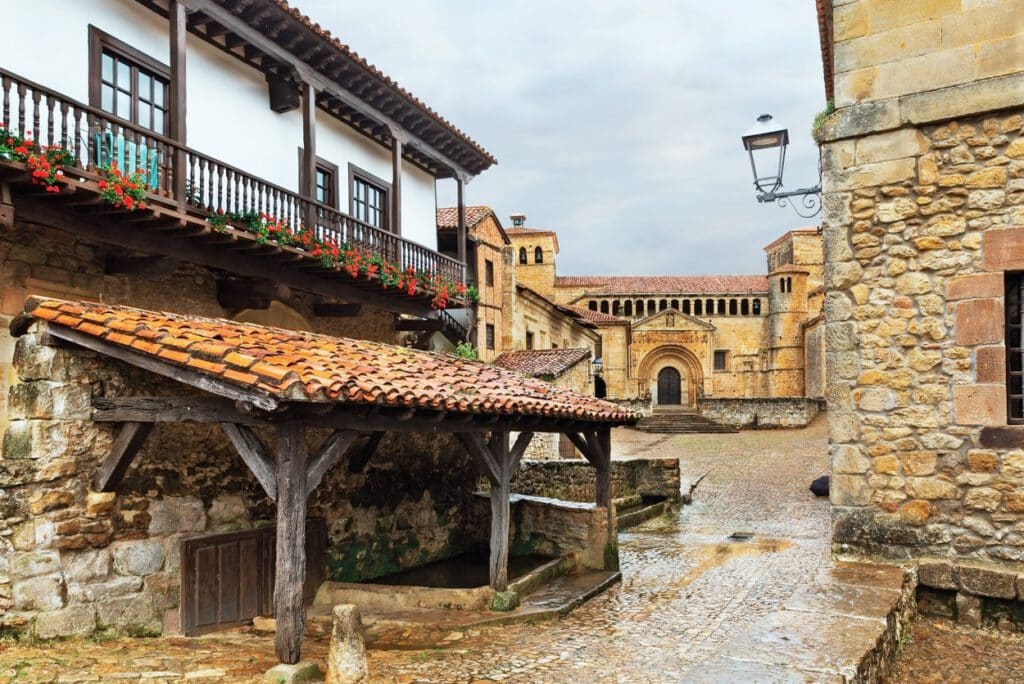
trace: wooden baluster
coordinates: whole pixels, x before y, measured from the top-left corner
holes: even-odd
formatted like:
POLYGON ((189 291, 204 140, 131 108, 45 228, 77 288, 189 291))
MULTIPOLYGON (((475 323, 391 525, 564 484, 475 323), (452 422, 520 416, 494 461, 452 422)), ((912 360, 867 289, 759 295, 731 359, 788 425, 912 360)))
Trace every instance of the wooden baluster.
POLYGON ((24 136, 26 130, 25 117, 25 110, 26 88, 24 84, 18 83, 17 87, 18 99, 18 113, 17 130, 20 135, 24 136))
POLYGON ((225 171, 226 177, 225 192, 226 190, 226 198, 224 208, 226 213, 232 213, 232 195, 233 197, 232 189, 233 175, 231 171, 226 169, 225 171))
POLYGON ((224 194, 225 174, 225 170, 223 166, 218 165, 217 171, 218 169, 217 201, 216 206, 212 209, 224 209, 224 194))
POLYGON ((74 153, 79 167, 84 169, 88 167, 89 163, 88 142, 88 130, 86 130, 86 149, 83 150, 82 143, 82 132, 81 127, 82 123, 81 118, 82 114, 81 110, 76 107, 73 112, 74 153))
POLYGON ((39 144, 43 144, 42 137, 43 139, 40 123, 40 111, 41 93, 35 90, 32 91, 33 113, 33 126, 32 128, 34 140, 39 144))
POLYGON ((202 206, 202 201, 205 195, 206 180, 208 169, 208 161, 206 158, 202 158, 199 162, 199 180, 197 185, 192 188, 190 195, 197 196, 200 202, 200 206, 202 206))
POLYGON ((68 149, 70 148, 68 138, 67 122, 69 110, 69 106, 67 102, 62 100, 60 104, 60 129, 61 133, 60 142, 61 147, 68 149))
POLYGON ((55 102, 52 97, 47 97, 46 100, 47 126, 47 139, 46 144, 49 146, 53 146, 58 143, 55 139, 54 114, 55 102))
POLYGON ((11 81, 9 77, 5 75, 0 78, 0 88, 2 88, 3 95, 2 100, 2 110, 0 110, 0 121, 2 121, 6 127, 11 128, 10 113, 10 95, 11 81))

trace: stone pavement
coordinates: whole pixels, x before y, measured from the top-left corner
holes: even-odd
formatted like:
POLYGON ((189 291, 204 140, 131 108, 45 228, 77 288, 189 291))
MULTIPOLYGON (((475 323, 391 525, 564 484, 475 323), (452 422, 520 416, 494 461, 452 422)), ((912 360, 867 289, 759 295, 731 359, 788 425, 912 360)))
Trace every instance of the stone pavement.
MULTIPOLYGON (((888 631, 899 630, 890 613, 907 603, 899 570, 837 565, 829 561, 829 513, 827 501, 815 498, 807 489, 810 480, 826 471, 825 421, 820 419, 808 429, 716 435, 653 435, 622 429, 612 435, 615 457, 680 456, 684 481, 700 481, 693 494, 693 503, 671 517, 657 518, 620 535, 623 581, 559 621, 457 632, 444 649, 369 651, 372 682, 567 682, 786 681, 834 681, 862 679, 878 672, 878 653, 856 668, 888 631), (753 533, 748 541, 730 541, 733 533, 753 533)), ((205 668, 223 668, 222 680, 245 681, 272 664, 270 640, 250 635, 230 635, 193 640, 196 658, 182 662, 181 640, 119 641, 121 671, 127 670, 133 656, 148 657, 146 669, 194 673, 205 668)), ((16 681, 45 681, 63 648, 7 649, 0 643, 0 682, 15 656, 26 674, 16 681)), ((76 656, 63 661, 79 675, 98 670, 87 662, 89 649, 77 641, 76 656)), ((324 645, 310 642, 303 655, 323 659, 324 645)), ((102 648, 92 648, 99 664, 107 655, 102 648)))

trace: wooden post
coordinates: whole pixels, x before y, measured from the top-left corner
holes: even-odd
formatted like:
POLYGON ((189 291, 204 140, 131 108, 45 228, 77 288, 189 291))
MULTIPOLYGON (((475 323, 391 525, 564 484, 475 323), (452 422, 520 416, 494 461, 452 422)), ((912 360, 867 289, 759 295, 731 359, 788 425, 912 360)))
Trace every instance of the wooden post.
POLYGON ((511 468, 509 448, 509 433, 505 431, 493 433, 490 442, 490 450, 497 461, 498 469, 497 478, 492 480, 490 493, 491 509, 490 572, 490 586, 496 591, 506 591, 508 582, 509 530, 510 524, 510 492, 511 468))
POLYGON ((276 626, 275 641, 276 654, 280 662, 291 665, 299 662, 305 623, 303 591, 306 574, 305 541, 307 458, 306 433, 305 426, 296 420, 279 424, 277 431, 277 458, 276 467, 277 489, 276 569, 274 593, 274 602, 276 626))
MULTIPOLYGON (((596 441, 599 453, 596 464, 596 503, 600 506, 604 506, 606 510, 609 544, 615 544, 617 540, 617 523, 612 495, 611 468, 610 460, 611 454, 610 428, 605 427, 596 431, 596 441)), ((608 567, 610 559, 606 552, 605 561, 607 571, 617 569, 617 560, 614 567, 608 567)))
POLYGON ((464 179, 460 176, 456 176, 457 190, 457 211, 458 215, 457 224, 457 258, 464 266, 467 262, 466 245, 467 239, 464 194, 464 179))
POLYGON ((178 0, 170 0, 169 7, 170 68, 169 97, 169 136, 181 145, 173 150, 173 196, 177 203, 179 210, 184 210, 187 201, 186 190, 186 155, 183 148, 187 143, 186 120, 186 40, 187 32, 186 7, 178 0))
POLYGON ((396 235, 402 235, 402 212, 401 208, 402 186, 402 162, 403 138, 392 129, 392 164, 393 170, 390 203, 390 222, 391 232, 396 235))
MULTIPOLYGON (((316 177, 316 90, 310 82, 303 82, 301 86, 302 97, 303 142, 302 173, 302 186, 300 192, 304 197, 315 199, 316 177)), ((317 215, 315 205, 309 203, 303 220, 308 228, 315 229, 317 215)))

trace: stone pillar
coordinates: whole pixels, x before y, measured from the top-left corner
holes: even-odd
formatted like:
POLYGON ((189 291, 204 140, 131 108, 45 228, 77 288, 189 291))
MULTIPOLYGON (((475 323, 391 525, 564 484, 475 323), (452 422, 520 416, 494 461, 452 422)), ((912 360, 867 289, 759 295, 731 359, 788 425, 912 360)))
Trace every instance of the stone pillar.
POLYGON ((363 684, 369 681, 362 626, 358 607, 351 604, 344 604, 333 607, 333 625, 328 655, 326 679, 327 684, 363 684))

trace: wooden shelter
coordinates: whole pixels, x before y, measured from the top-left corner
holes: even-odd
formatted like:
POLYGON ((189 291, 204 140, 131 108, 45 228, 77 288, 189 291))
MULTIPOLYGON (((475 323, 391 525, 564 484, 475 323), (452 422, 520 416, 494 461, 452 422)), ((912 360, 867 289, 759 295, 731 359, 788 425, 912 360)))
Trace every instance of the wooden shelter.
POLYGON ((47 335, 171 379, 206 393, 201 396, 108 398, 94 401, 93 420, 123 424, 120 434, 93 477, 95 491, 113 491, 156 423, 218 423, 277 509, 277 561, 274 597, 277 657, 284 663, 298 662, 305 621, 304 604, 306 501, 327 472, 348 454, 349 468, 364 466, 386 432, 453 433, 491 483, 490 586, 497 591, 506 590, 509 544, 510 481, 534 432, 564 433, 597 470, 596 503, 607 510, 609 534, 613 534, 610 469, 610 427, 633 422, 635 415, 609 403, 483 363, 382 344, 213 319, 91 303, 29 298, 23 315, 12 321, 12 333, 22 334, 34 320, 47 322, 47 335), (331 432, 315 453, 308 453, 306 434, 309 429, 327 429, 331 432), (272 429, 277 439, 271 452, 253 428, 259 426, 272 429))

